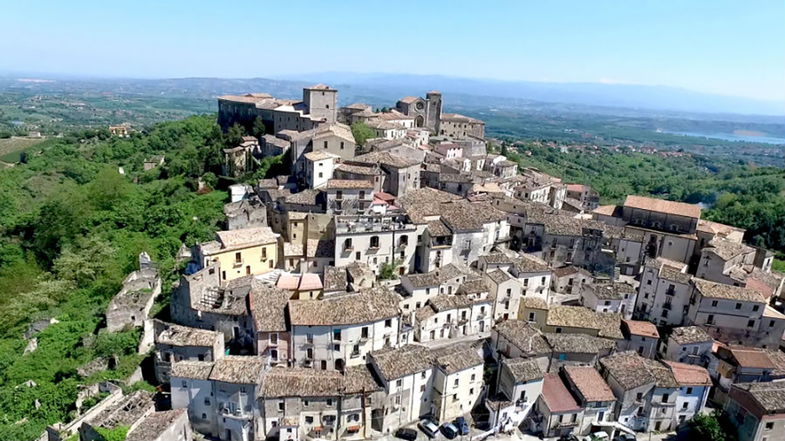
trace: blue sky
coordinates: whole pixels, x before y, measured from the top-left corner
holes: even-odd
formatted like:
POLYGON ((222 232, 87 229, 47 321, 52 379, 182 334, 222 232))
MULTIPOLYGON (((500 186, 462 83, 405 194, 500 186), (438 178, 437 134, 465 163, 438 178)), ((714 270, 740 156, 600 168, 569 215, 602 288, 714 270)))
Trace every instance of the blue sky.
POLYGON ((464 77, 563 82, 603 82, 677 86, 704 92, 785 101, 785 2, 781 0, 729 1, 719 0, 585 1, 315 1, 291 0, 282 2, 254 1, 79 1, 1 0, 0 5, 0 70, 101 76, 156 77, 212 76, 221 77, 275 77, 326 71, 437 74, 464 77))

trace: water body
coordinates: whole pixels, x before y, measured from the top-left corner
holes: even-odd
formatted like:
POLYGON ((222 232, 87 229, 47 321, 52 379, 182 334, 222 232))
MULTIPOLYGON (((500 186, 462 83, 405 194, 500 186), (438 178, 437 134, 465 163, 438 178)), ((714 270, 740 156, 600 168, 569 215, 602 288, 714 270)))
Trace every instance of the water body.
POLYGON ((771 144, 785 144, 785 137, 761 136, 748 135, 732 133, 708 133, 688 132, 661 130, 658 132, 678 135, 704 138, 709 139, 719 139, 729 141, 736 141, 751 142, 771 144))

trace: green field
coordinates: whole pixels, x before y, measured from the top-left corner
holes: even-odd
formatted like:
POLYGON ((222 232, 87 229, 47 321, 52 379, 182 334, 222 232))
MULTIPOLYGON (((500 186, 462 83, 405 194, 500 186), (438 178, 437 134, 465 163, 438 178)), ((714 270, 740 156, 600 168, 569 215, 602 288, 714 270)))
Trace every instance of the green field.
POLYGON ((13 163, 18 162, 20 153, 29 149, 37 144, 41 143, 45 139, 41 138, 12 137, 10 138, 0 139, 0 161, 7 163, 13 163))

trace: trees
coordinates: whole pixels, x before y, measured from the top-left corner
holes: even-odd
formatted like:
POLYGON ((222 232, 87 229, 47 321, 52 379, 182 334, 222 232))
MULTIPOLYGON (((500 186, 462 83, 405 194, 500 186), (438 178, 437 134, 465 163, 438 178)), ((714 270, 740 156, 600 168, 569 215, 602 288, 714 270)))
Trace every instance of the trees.
POLYGON ((709 415, 698 414, 688 422, 688 435, 687 439, 699 441, 737 441, 736 429, 723 412, 716 411, 709 415))
POLYGON ((356 122, 351 125, 351 130, 354 138, 357 145, 363 146, 367 140, 375 137, 376 135, 374 131, 364 123, 360 122, 356 122))
POLYGON ((254 137, 261 138, 266 132, 266 127, 261 117, 256 117, 254 120, 252 128, 252 133, 254 137))

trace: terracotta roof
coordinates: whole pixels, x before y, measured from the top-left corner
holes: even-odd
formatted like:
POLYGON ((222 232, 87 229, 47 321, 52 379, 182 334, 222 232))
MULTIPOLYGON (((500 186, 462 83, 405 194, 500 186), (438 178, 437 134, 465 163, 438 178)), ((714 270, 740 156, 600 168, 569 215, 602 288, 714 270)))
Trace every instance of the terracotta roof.
POLYGON ((730 260, 739 255, 753 253, 754 249, 744 244, 738 243, 722 238, 714 238, 709 242, 707 247, 702 250, 705 252, 712 252, 724 260, 730 260))
POLYGON ((658 339, 659 339, 659 335, 658 331, 656 327, 653 323, 647 321, 627 320, 622 319, 622 324, 627 330, 631 335, 635 335, 658 339))
POLYGON ((448 375, 457 372, 470 368, 483 365, 483 359, 480 353, 482 351, 468 344, 454 344, 456 345, 447 346, 432 350, 431 354, 434 364, 442 370, 448 375))
POLYGON ((712 382, 708 372, 706 369, 700 366, 664 360, 663 362, 670 367, 674 377, 680 386, 711 386, 712 382))
POLYGON ((542 391, 542 397, 544 401, 551 413, 567 413, 577 412, 581 410, 580 406, 566 387, 558 373, 549 373, 544 376, 542 391))
POLYGON ((543 333, 544 336, 554 353, 569 353, 592 354, 608 353, 616 347, 616 343, 613 340, 582 334, 550 333, 543 333))
POLYGON ((566 375, 586 402, 600 402, 615 401, 616 399, 611 389, 595 368, 591 366, 566 366, 563 368, 566 375))
POLYGON ((339 394, 344 381, 342 374, 336 371, 294 367, 275 367, 266 372, 262 377, 257 396, 267 398, 300 397, 331 397, 339 394))
POLYGON ((341 157, 339 156, 328 152, 322 151, 310 151, 312 152, 304 153, 304 157, 310 161, 319 161, 329 159, 335 159, 341 157))
POLYGON ((628 207, 676 215, 693 218, 700 218, 701 210, 698 205, 670 201, 633 195, 628 195, 624 203, 624 207, 628 207))
POLYGON ((768 352, 760 348, 747 347, 741 346, 730 346, 727 348, 740 367, 751 368, 774 369, 776 365, 769 356, 768 352))

